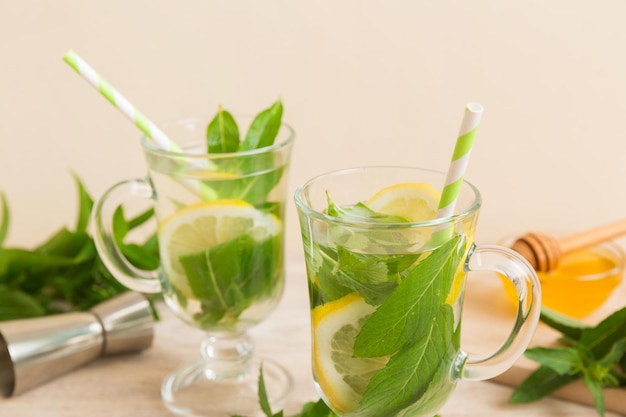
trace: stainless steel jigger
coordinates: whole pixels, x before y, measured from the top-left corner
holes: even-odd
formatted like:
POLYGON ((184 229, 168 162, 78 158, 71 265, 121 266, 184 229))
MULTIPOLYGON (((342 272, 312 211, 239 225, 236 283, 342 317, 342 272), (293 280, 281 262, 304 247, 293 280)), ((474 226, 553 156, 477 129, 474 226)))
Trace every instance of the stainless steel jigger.
POLYGON ((0 322, 0 394, 7 396, 16 395, 104 355, 143 350, 151 346, 153 338, 153 314, 151 306, 145 297, 136 292, 127 292, 99 304, 88 312, 75 312, 37 318, 0 322))

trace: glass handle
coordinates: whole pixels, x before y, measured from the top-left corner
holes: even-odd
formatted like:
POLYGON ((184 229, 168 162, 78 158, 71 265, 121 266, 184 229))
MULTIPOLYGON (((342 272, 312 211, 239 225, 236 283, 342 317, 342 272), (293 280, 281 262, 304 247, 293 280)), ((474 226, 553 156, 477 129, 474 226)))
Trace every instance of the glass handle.
POLYGON ((467 354, 461 377, 470 380, 482 380, 494 377, 508 370, 527 348, 533 336, 539 321, 541 306, 541 290, 539 280, 533 268, 523 257, 512 250, 504 247, 493 245, 481 245, 475 247, 469 255, 466 265, 468 272, 477 271, 492 271, 497 272, 512 282, 516 289, 518 298, 517 313, 511 333, 497 351, 485 354, 467 354))
POLYGON ((105 266, 118 281, 130 289, 142 293, 157 293, 161 291, 161 284, 159 280, 157 270, 144 270, 133 266, 123 254, 116 243, 113 232, 113 219, 116 209, 121 206, 124 202, 134 198, 154 199, 154 191, 148 180, 138 179, 133 179, 121 182, 110 187, 96 202, 92 210, 93 232, 93 237, 96 248, 105 266))

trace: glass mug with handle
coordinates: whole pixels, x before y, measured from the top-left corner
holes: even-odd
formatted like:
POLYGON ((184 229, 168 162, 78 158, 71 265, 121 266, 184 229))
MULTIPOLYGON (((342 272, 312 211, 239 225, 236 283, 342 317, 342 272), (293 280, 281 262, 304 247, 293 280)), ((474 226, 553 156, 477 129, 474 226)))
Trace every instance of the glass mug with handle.
MULTIPOLYGON (((255 149, 224 153, 207 153, 206 133, 210 118, 189 118, 163 127, 163 131, 182 148, 182 152, 173 152, 157 148, 150 139, 144 137, 142 143, 149 170, 148 178, 127 180, 110 187, 95 204, 92 215, 94 222, 94 241, 104 264, 119 281, 131 289, 145 293, 161 293, 169 309, 184 322, 208 333, 200 349, 201 359, 174 371, 162 384, 162 396, 169 410, 181 415, 208 415, 212 416, 255 415, 259 409, 257 392, 260 361, 253 357, 253 342, 246 331, 265 319, 278 303, 284 289, 284 220, 288 170, 294 133, 288 125, 282 124, 273 145, 255 149), (122 254, 114 234, 115 212, 121 205, 142 199, 151 201, 157 222, 160 265, 157 270, 142 270, 132 265, 122 254)), ((270 404, 278 408, 292 388, 292 378, 280 364, 263 358, 263 372, 270 404)))
POLYGON ((507 370, 524 351, 532 338, 539 319, 541 296, 539 281, 532 267, 518 254, 504 247, 475 245, 474 238, 481 199, 478 189, 467 182, 462 182, 454 216, 435 219, 441 189, 445 181, 445 173, 415 168, 393 167, 364 167, 331 172, 311 179, 296 190, 295 198, 302 234, 311 308, 313 374, 318 392, 336 414, 350 417, 432 416, 441 408, 460 379, 481 380, 493 377, 507 370), (517 316, 510 334, 497 351, 482 355, 466 353, 460 346, 461 319, 466 275, 475 271, 494 271, 509 279, 516 288, 518 301, 517 316))

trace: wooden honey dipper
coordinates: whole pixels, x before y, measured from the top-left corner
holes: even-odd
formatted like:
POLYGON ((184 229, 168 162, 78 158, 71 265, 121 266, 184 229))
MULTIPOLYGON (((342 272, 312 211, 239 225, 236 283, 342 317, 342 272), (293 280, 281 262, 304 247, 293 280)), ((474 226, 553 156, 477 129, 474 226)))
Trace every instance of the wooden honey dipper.
POLYGON ((558 239, 541 233, 534 232, 530 232, 517 239, 511 247, 529 261, 530 264, 539 272, 548 272, 556 268, 564 255, 575 251, 610 239, 621 235, 626 234, 626 219, 620 221, 558 239))

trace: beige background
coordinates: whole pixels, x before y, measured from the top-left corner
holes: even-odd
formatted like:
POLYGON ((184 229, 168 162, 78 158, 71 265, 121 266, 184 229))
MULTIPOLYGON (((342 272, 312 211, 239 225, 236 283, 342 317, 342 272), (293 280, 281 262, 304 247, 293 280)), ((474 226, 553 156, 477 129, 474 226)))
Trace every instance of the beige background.
MULTIPOLYGON (((486 108, 466 178, 480 187, 485 198, 477 240, 487 243, 526 228, 574 231, 622 218, 626 213, 625 186, 626 46, 626 2, 621 0, 437 1, 314 1, 165 1, 0 0, 0 188, 9 200, 12 216, 9 245, 34 245, 64 224, 73 225, 78 201, 71 173, 76 171, 96 198, 111 184, 125 178, 145 174, 138 130, 61 60, 63 53, 73 48, 155 122, 214 111, 219 103, 239 113, 254 113, 281 96, 286 107, 285 119, 296 128, 297 137, 290 182, 290 198, 298 184, 319 173, 342 167, 373 164, 414 165, 446 170, 466 101, 479 101, 486 108)), ((295 251, 300 245, 294 205, 289 201, 288 246, 295 251)))
MULTIPOLYGON (((530 229, 576 231, 626 217, 625 121, 626 117, 626 2, 622 0, 377 0, 101 0, 0 0, 0 189, 9 199, 12 217, 8 244, 30 246, 41 242, 61 226, 75 224, 77 201, 72 171, 79 175, 95 198, 116 181, 146 173, 137 129, 61 60, 67 50, 74 49, 155 122, 215 111, 219 103, 237 113, 255 113, 281 96, 286 107, 285 118, 298 132, 291 173, 288 215, 288 244, 292 258, 301 259, 299 231, 291 197, 296 186, 313 176, 332 169, 371 164, 415 165, 446 171, 466 102, 482 102, 485 111, 466 178, 482 189, 484 201, 477 241, 490 244, 512 233, 530 229)), ((486 383, 464 385, 446 411, 456 415, 517 413, 539 415, 590 415, 591 410, 550 400, 519 409, 506 406, 509 389, 486 383)), ((52 385, 9 405, 29 416, 34 397, 41 404, 54 404, 65 385, 52 385)), ((102 378, 98 366, 64 381, 75 390, 85 386, 79 378, 102 378)), ((157 393, 138 387, 163 412, 157 393)))

